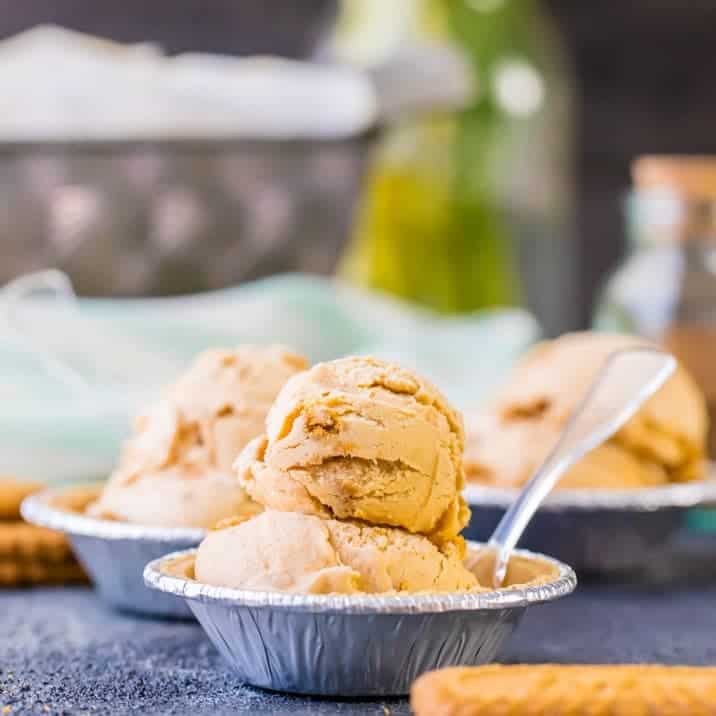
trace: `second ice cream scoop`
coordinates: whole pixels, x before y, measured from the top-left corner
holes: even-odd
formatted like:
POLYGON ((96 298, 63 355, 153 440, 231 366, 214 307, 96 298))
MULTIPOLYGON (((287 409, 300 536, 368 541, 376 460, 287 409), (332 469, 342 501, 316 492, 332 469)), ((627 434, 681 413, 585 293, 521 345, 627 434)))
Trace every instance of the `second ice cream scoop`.
POLYGON ((217 521, 236 514, 253 514, 261 509, 236 482, 230 467, 246 443, 260 433, 272 401, 289 378, 306 367, 306 360, 279 346, 243 346, 235 350, 210 349, 200 355, 189 370, 167 389, 162 399, 136 420, 134 434, 125 444, 119 464, 99 499, 88 508, 90 515, 144 524, 167 526, 211 527, 217 521))

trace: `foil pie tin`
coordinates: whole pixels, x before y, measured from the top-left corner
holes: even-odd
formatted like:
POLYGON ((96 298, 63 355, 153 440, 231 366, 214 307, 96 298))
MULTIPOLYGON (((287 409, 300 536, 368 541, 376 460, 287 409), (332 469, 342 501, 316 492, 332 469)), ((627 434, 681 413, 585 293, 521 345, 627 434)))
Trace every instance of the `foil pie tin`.
POLYGON ((185 549, 199 545, 207 530, 195 528, 163 528, 92 518, 83 514, 84 508, 99 495, 102 486, 46 490, 26 498, 21 507, 22 516, 27 522, 66 533, 75 554, 94 584, 100 597, 111 606, 126 611, 166 618, 193 619, 192 613, 184 600, 146 588, 142 576, 146 564, 170 551, 185 549))
MULTIPOLYGON (((215 646, 245 683, 270 690, 311 695, 355 697, 406 695, 413 681, 424 672, 446 666, 483 664, 492 661, 529 606, 557 599, 573 592, 577 582, 572 568, 550 558, 519 550, 514 555, 544 563, 550 574, 538 584, 512 587, 497 591, 404 595, 301 595, 290 593, 241 590, 202 584, 192 579, 195 550, 168 555, 147 565, 143 576, 148 587, 185 600, 215 646)), ((480 546, 470 542, 472 550, 480 546)))
MULTIPOLYGON (((630 580, 648 576, 651 571, 659 571, 661 562, 669 557, 671 543, 683 527, 687 511, 691 508, 716 503, 716 477, 712 476, 705 480, 659 487, 623 490, 603 489, 556 490, 547 498, 529 524, 520 541, 520 546, 534 551, 547 553, 569 564, 582 576, 628 576, 630 580)), ((483 541, 489 538, 497 524, 517 495, 519 491, 472 484, 463 492, 472 512, 471 521, 463 534, 469 539, 483 541)))

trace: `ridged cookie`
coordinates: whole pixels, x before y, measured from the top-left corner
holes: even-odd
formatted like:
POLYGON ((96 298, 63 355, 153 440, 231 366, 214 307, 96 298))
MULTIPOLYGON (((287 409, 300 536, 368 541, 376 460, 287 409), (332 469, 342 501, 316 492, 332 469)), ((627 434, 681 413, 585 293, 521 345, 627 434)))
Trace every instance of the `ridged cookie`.
POLYGON ((31 525, 21 521, 0 522, 0 560, 8 561, 37 562, 48 564, 64 563, 72 559, 72 554, 68 543, 64 535, 51 530, 31 525))
POLYGON ((60 585, 86 582, 87 578, 79 564, 73 560, 59 563, 49 563, 34 561, 7 560, 0 557, 0 587, 9 587, 43 585, 60 585))
POLYGON ((578 716, 716 716, 716 668, 650 665, 545 665, 459 667, 446 669, 425 674, 416 681, 411 691, 411 707, 418 716, 578 716))
POLYGON ((0 476, 0 520, 16 520, 20 518, 20 505, 24 498, 39 490, 43 486, 36 483, 17 480, 13 478, 0 476))

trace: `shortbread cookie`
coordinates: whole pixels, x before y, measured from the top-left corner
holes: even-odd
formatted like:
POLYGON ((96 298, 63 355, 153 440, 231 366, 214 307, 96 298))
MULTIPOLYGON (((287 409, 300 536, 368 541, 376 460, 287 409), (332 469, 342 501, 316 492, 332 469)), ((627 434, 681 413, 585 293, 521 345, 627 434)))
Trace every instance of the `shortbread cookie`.
POLYGON ((0 520, 17 520, 20 516, 20 505, 24 498, 37 491, 42 488, 42 485, 32 482, 21 481, 14 478, 0 476, 0 520))
POLYGON ((51 530, 31 525, 21 521, 0 522, 0 560, 5 560, 29 562, 41 562, 47 564, 57 564, 67 562, 73 557, 68 543, 64 535, 51 530))
POLYGON ((650 665, 546 665, 496 665, 445 669, 425 674, 416 681, 411 691, 411 704, 416 716, 554 716, 632 716, 642 714, 652 716, 713 716, 716 712, 716 668, 650 665))
POLYGON ((86 582, 87 578, 79 564, 73 560, 54 564, 32 561, 7 560, 0 557, 0 587, 9 587, 39 585, 60 585, 86 582))

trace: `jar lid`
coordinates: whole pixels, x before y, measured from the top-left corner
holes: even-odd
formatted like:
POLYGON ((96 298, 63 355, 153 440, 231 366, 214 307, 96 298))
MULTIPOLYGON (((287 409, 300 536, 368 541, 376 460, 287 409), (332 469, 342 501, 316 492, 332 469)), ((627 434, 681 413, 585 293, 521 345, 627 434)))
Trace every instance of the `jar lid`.
POLYGON ((670 192, 693 199, 716 199, 716 156, 702 155, 648 155, 637 158, 632 164, 632 178, 637 190, 657 190, 670 192))

